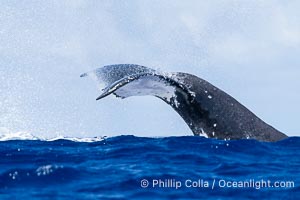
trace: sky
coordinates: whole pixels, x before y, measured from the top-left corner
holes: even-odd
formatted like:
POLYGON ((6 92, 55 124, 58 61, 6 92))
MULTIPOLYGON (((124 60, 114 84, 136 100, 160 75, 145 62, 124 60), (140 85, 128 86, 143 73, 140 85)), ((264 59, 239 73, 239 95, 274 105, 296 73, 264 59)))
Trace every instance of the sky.
POLYGON ((168 136, 193 135, 186 124, 173 109, 160 100, 153 97, 134 97, 123 100, 111 96, 99 101, 94 100, 100 93, 92 80, 79 78, 80 74, 105 65, 124 63, 134 63, 166 71, 179 71, 192 73, 210 82, 235 98, 266 122, 290 136, 300 136, 299 123, 300 103, 300 1, 233 1, 229 0, 207 1, 190 0, 186 1, 175 0, 89 1, 78 0, 58 1, 1 1, 0 12, 0 134, 22 132, 30 133, 37 136, 49 138, 59 136, 85 137, 126 135, 149 136, 168 136))

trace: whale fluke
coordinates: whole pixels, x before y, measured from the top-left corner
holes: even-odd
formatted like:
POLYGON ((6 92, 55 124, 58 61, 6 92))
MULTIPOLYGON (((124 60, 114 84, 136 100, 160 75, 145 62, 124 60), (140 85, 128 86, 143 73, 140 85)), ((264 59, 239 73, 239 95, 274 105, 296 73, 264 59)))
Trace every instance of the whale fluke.
POLYGON ((228 94, 214 86, 208 82, 194 75, 180 72, 170 73, 161 72, 144 66, 129 64, 120 64, 118 65, 111 65, 100 68, 93 71, 82 74, 81 77, 92 76, 104 85, 103 93, 96 99, 98 100, 112 94, 120 98, 126 98, 132 96, 141 96, 150 95, 161 99, 171 106, 185 121, 195 135, 199 135, 211 138, 232 140, 235 139, 255 139, 261 141, 277 141, 288 137, 266 123, 259 118, 249 110, 228 94))

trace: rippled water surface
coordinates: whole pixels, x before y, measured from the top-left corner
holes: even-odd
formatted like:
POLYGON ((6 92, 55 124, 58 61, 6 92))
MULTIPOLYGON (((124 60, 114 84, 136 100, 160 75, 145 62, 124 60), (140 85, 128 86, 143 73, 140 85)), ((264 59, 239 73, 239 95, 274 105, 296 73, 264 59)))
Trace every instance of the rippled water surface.
POLYGON ((0 199, 108 199, 231 199, 235 197, 242 199, 264 198, 273 199, 299 199, 300 195, 300 138, 294 137, 275 143, 263 143, 251 140, 225 141, 195 137, 144 138, 131 136, 120 136, 93 142, 72 141, 63 139, 52 141, 30 140, 13 140, 0 142, 0 199), (279 184, 279 188, 274 185, 279 184))

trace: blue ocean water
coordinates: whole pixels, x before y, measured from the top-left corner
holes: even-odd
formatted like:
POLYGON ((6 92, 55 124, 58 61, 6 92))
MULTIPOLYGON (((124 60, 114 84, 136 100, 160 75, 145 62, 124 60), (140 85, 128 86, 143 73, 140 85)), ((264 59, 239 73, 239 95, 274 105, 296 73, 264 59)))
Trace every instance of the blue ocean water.
POLYGON ((117 137, 107 138, 97 142, 77 142, 61 139, 53 141, 29 140, 13 140, 0 142, 0 199, 230 199, 234 198, 241 199, 300 199, 300 137, 294 137, 275 143, 265 143, 252 140, 224 141, 191 136, 158 138, 147 138, 131 136, 119 136, 117 137))

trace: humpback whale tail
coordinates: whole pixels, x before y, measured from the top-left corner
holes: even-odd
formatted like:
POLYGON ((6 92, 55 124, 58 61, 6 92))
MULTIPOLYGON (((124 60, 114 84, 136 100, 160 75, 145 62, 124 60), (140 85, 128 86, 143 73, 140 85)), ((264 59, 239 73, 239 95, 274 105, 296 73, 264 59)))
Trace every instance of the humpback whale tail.
POLYGON ((105 85, 102 94, 96 99, 98 100, 112 94, 120 98, 125 98, 133 96, 141 96, 150 95, 161 99, 171 106, 185 121, 195 135, 200 135, 211 138, 224 139, 254 139, 262 141, 277 141, 286 138, 287 136, 264 122, 232 97, 203 79, 193 75, 179 72, 171 73, 160 72, 143 66, 130 64, 121 64, 117 65, 109 65, 81 75, 81 77, 92 76, 96 78, 101 83, 105 85))

